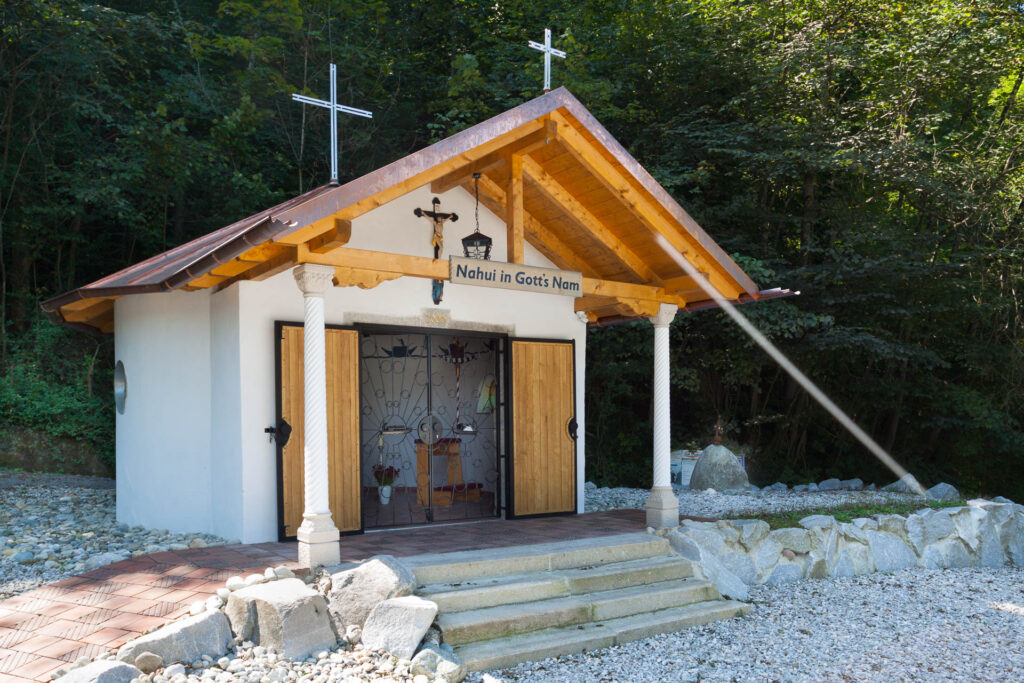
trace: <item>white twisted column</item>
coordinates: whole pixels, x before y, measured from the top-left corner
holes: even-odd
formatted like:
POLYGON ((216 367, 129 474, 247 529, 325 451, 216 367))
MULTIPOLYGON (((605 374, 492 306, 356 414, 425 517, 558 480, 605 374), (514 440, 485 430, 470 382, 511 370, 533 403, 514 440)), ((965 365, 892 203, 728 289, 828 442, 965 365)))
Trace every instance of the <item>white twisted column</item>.
POLYGON ((308 567, 336 565, 340 563, 339 532, 333 522, 330 510, 327 433, 326 375, 324 305, 324 293, 332 284, 334 269, 326 265, 302 264, 293 269, 293 275, 304 296, 304 506, 303 521, 297 530, 298 560, 301 566, 308 567))
POLYGON ((654 378, 653 382, 654 400, 653 447, 653 486, 646 504, 646 526, 658 529, 675 527, 679 525, 678 501, 671 488, 671 429, 669 327, 677 312, 677 306, 662 303, 657 315, 650 318, 654 328, 654 378))

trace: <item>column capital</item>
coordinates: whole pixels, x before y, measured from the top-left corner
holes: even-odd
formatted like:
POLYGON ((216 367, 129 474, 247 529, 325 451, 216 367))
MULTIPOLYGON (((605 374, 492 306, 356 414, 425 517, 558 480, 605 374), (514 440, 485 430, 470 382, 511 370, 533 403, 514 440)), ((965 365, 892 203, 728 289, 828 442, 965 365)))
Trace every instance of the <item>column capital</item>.
POLYGON ((661 303, 657 314, 649 318, 654 327, 666 327, 670 325, 676 315, 678 310, 678 306, 674 304, 661 303))
POLYGON ((292 272, 298 286, 305 296, 323 296, 324 292, 332 286, 334 274, 334 267, 316 264, 303 263, 295 267, 292 272))

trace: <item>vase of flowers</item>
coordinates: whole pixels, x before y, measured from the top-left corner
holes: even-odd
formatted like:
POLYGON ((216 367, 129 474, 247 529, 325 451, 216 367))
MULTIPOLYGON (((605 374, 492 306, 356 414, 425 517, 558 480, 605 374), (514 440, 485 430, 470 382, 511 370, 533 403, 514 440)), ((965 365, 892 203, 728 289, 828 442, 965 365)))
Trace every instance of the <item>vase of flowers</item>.
POLYGON ((374 478, 378 484, 379 499, 382 505, 387 505, 390 501, 392 491, 392 487, 399 474, 400 470, 394 466, 388 465, 378 464, 373 467, 374 478))

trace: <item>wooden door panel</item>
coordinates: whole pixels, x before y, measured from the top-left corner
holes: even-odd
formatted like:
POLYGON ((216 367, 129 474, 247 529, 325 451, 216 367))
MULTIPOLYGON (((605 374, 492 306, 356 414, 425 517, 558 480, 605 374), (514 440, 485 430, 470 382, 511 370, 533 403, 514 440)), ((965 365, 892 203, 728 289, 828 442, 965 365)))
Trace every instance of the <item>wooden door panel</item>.
MULTIPOLYGON (((334 522, 340 531, 359 530, 361 525, 359 461, 358 334, 352 330, 327 329, 325 341, 329 487, 329 499, 334 522)), ((283 525, 285 537, 294 537, 301 521, 304 505, 304 456, 303 452, 304 408, 303 327, 281 326, 281 354, 281 417, 292 426, 291 436, 282 450, 281 482, 283 503, 283 525)))
POLYGON ((569 434, 568 425, 575 415, 573 345, 569 343, 512 341, 513 514, 519 516, 575 511, 575 442, 569 434))

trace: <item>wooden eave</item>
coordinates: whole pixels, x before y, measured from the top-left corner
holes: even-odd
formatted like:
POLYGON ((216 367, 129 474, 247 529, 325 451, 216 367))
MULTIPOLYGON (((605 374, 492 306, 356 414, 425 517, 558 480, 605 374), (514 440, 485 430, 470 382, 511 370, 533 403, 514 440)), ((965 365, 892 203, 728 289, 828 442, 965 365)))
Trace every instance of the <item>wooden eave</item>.
POLYGON ((428 183, 436 193, 460 186, 472 192, 472 173, 480 172, 481 202, 508 223, 510 261, 521 261, 523 241, 530 243, 560 268, 583 272, 585 294, 575 305, 593 321, 651 316, 660 303, 673 303, 685 309, 711 300, 660 244, 682 253, 727 299, 742 302, 760 298, 756 285, 678 204, 566 89, 562 87, 341 186, 324 186, 42 304, 44 310, 66 323, 111 333, 113 299, 127 294, 184 289, 222 288, 242 279, 259 280, 303 262, 335 266, 337 285, 368 287, 402 276, 448 278, 446 261, 346 248, 353 219, 428 183))

